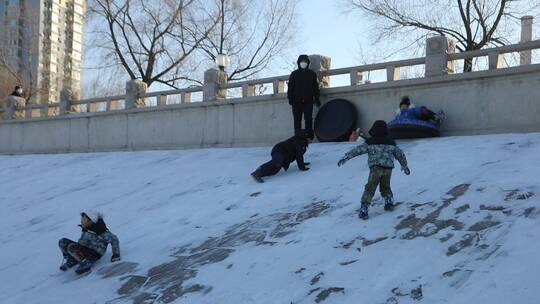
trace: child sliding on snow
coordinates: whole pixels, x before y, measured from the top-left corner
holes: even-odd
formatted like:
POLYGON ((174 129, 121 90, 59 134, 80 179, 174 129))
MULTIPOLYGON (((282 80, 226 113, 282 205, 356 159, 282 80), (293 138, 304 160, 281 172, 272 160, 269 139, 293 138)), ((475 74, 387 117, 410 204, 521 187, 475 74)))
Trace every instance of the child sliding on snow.
POLYGON ((62 271, 66 271, 78 264, 79 266, 76 270, 77 275, 90 271, 94 263, 101 258, 106 251, 108 244, 112 245, 113 254, 111 258, 111 262, 115 262, 120 260, 120 251, 118 238, 108 230, 101 214, 90 215, 83 212, 81 215, 81 224, 79 225, 82 229, 82 234, 77 243, 64 237, 59 241, 59 245, 64 257, 64 261, 60 268, 62 271))
POLYGON ((349 160, 357 156, 368 153, 368 164, 370 168, 370 174, 361 201, 360 218, 364 219, 368 219, 368 209, 378 185, 379 185, 381 194, 385 200, 385 204, 384 209, 388 211, 393 210, 394 206, 393 196, 390 185, 391 177, 394 166, 394 157, 398 160, 401 165, 402 169, 406 175, 410 174, 405 155, 392 139, 388 138, 388 131, 387 124, 380 120, 375 122, 369 132, 371 138, 367 139, 365 143, 351 150, 338 162, 338 166, 342 166, 349 160))

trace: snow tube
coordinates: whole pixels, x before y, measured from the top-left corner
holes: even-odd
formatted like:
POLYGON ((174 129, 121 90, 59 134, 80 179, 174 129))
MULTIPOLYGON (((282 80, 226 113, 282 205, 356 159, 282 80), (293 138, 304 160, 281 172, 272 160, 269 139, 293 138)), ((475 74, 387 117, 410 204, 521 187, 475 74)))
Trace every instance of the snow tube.
POLYGON ((422 120, 406 118, 397 118, 388 123, 388 127, 391 138, 396 139, 411 139, 420 138, 439 137, 440 135, 439 127, 431 122, 422 120))
POLYGON ((321 107, 315 119, 314 131, 317 138, 321 142, 335 142, 348 141, 349 137, 351 133, 357 125, 357 110, 353 103, 344 99, 333 99, 321 107))

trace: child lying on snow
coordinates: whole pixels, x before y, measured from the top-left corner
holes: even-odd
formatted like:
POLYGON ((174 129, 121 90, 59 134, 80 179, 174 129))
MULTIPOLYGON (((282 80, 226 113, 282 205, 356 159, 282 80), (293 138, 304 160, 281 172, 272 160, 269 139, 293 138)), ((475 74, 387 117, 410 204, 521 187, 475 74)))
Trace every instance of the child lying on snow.
POLYGON ((111 262, 120 261, 120 251, 118 238, 108 230, 101 214, 88 214, 83 212, 81 215, 81 223, 82 233, 77 243, 64 237, 59 241, 59 245, 64 257, 64 261, 60 268, 62 271, 66 271, 78 264, 79 266, 76 270, 77 275, 90 271, 94 263, 101 258, 106 251, 108 244, 112 245, 113 254, 111 258, 111 262))
POLYGON ((390 184, 392 172, 394 165, 394 157, 400 162, 402 169, 407 176, 411 173, 407 165, 407 161, 405 156, 401 149, 396 145, 395 141, 388 137, 388 130, 386 122, 380 120, 375 122, 369 132, 372 137, 366 140, 365 143, 353 149, 349 152, 338 162, 338 166, 342 166, 349 160, 357 156, 368 153, 368 162, 370 169, 370 174, 361 201, 360 218, 364 219, 368 219, 368 209, 378 185, 379 185, 381 194, 385 200, 384 210, 391 211, 394 207, 394 202, 390 184))
POLYGON ((308 146, 308 139, 309 135, 307 131, 301 130, 297 130, 295 136, 277 144, 272 148, 271 155, 272 159, 258 168, 250 175, 259 183, 264 183, 263 177, 275 175, 283 168, 286 172, 292 162, 296 161, 298 166, 299 170, 304 171, 310 170, 307 166, 309 163, 304 161, 304 154, 306 153, 308 146))

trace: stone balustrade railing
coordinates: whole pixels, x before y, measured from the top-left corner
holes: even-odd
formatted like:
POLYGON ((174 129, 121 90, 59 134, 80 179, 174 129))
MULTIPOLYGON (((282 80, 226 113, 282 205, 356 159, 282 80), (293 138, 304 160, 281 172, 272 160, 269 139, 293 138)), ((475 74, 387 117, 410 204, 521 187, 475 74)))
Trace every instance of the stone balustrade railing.
MULTIPOLYGON (((176 107, 195 102, 204 102, 224 100, 235 101, 242 99, 256 99, 259 95, 281 97, 285 92, 289 75, 227 83, 220 70, 213 69, 206 72, 204 85, 182 89, 153 92, 146 92, 146 85, 137 80, 128 82, 125 95, 103 97, 78 100, 71 100, 73 95, 68 92, 62 92, 60 103, 53 103, 20 105, 21 101, 14 97, 9 97, 5 107, 0 109, 0 115, 4 120, 69 115, 79 115, 83 112, 106 112, 139 108, 162 107, 176 107), (271 88, 272 90, 257 91, 258 88, 271 88)), ((504 55, 510 53, 520 53, 521 60, 519 64, 524 65, 531 64, 531 50, 540 49, 540 40, 536 40, 512 45, 459 53, 454 53, 455 48, 452 41, 444 37, 431 37, 426 44, 426 57, 372 64, 336 69, 330 69, 330 58, 319 55, 310 56, 312 61, 312 68, 319 76, 324 94, 324 88, 330 87, 329 77, 349 75, 349 86, 367 85, 371 83, 363 78, 365 74, 375 71, 386 71, 386 82, 400 81, 401 68, 421 66, 424 72, 423 77, 435 77, 455 73, 455 61, 487 57, 487 70, 503 69, 504 55)))

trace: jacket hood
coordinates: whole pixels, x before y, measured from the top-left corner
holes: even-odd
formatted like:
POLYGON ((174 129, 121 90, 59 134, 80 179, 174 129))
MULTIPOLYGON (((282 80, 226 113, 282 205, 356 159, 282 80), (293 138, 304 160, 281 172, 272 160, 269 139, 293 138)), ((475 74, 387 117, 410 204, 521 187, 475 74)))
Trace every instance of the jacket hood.
POLYGON ((88 230, 92 231, 98 235, 100 235, 108 230, 108 229, 103 219, 101 217, 97 222, 92 224, 92 225, 88 230))
POLYGON ((300 62, 305 61, 307 61, 308 65, 308 69, 310 65, 310 60, 308 55, 304 54, 303 54, 299 56, 297 60, 297 64, 299 69, 300 69, 300 62))
POLYGON ((305 147, 308 147, 309 143, 308 138, 309 135, 307 131, 302 129, 303 130, 296 130, 295 132, 295 136, 294 136, 297 140, 298 143, 305 147))
POLYGON ((388 128, 386 122, 381 120, 379 120, 375 122, 369 131, 369 134, 373 137, 384 137, 388 136, 388 128))
POLYGON ((84 229, 82 230, 89 230, 99 235, 103 233, 108 230, 108 229, 105 222, 103 218, 103 214, 102 214, 98 212, 82 212, 81 214, 82 216, 86 216, 88 218, 93 222, 91 226, 87 229, 82 228, 84 229))
POLYGON ((309 145, 309 141, 305 137, 296 135, 294 136, 296 144, 301 147, 307 148, 309 145))

